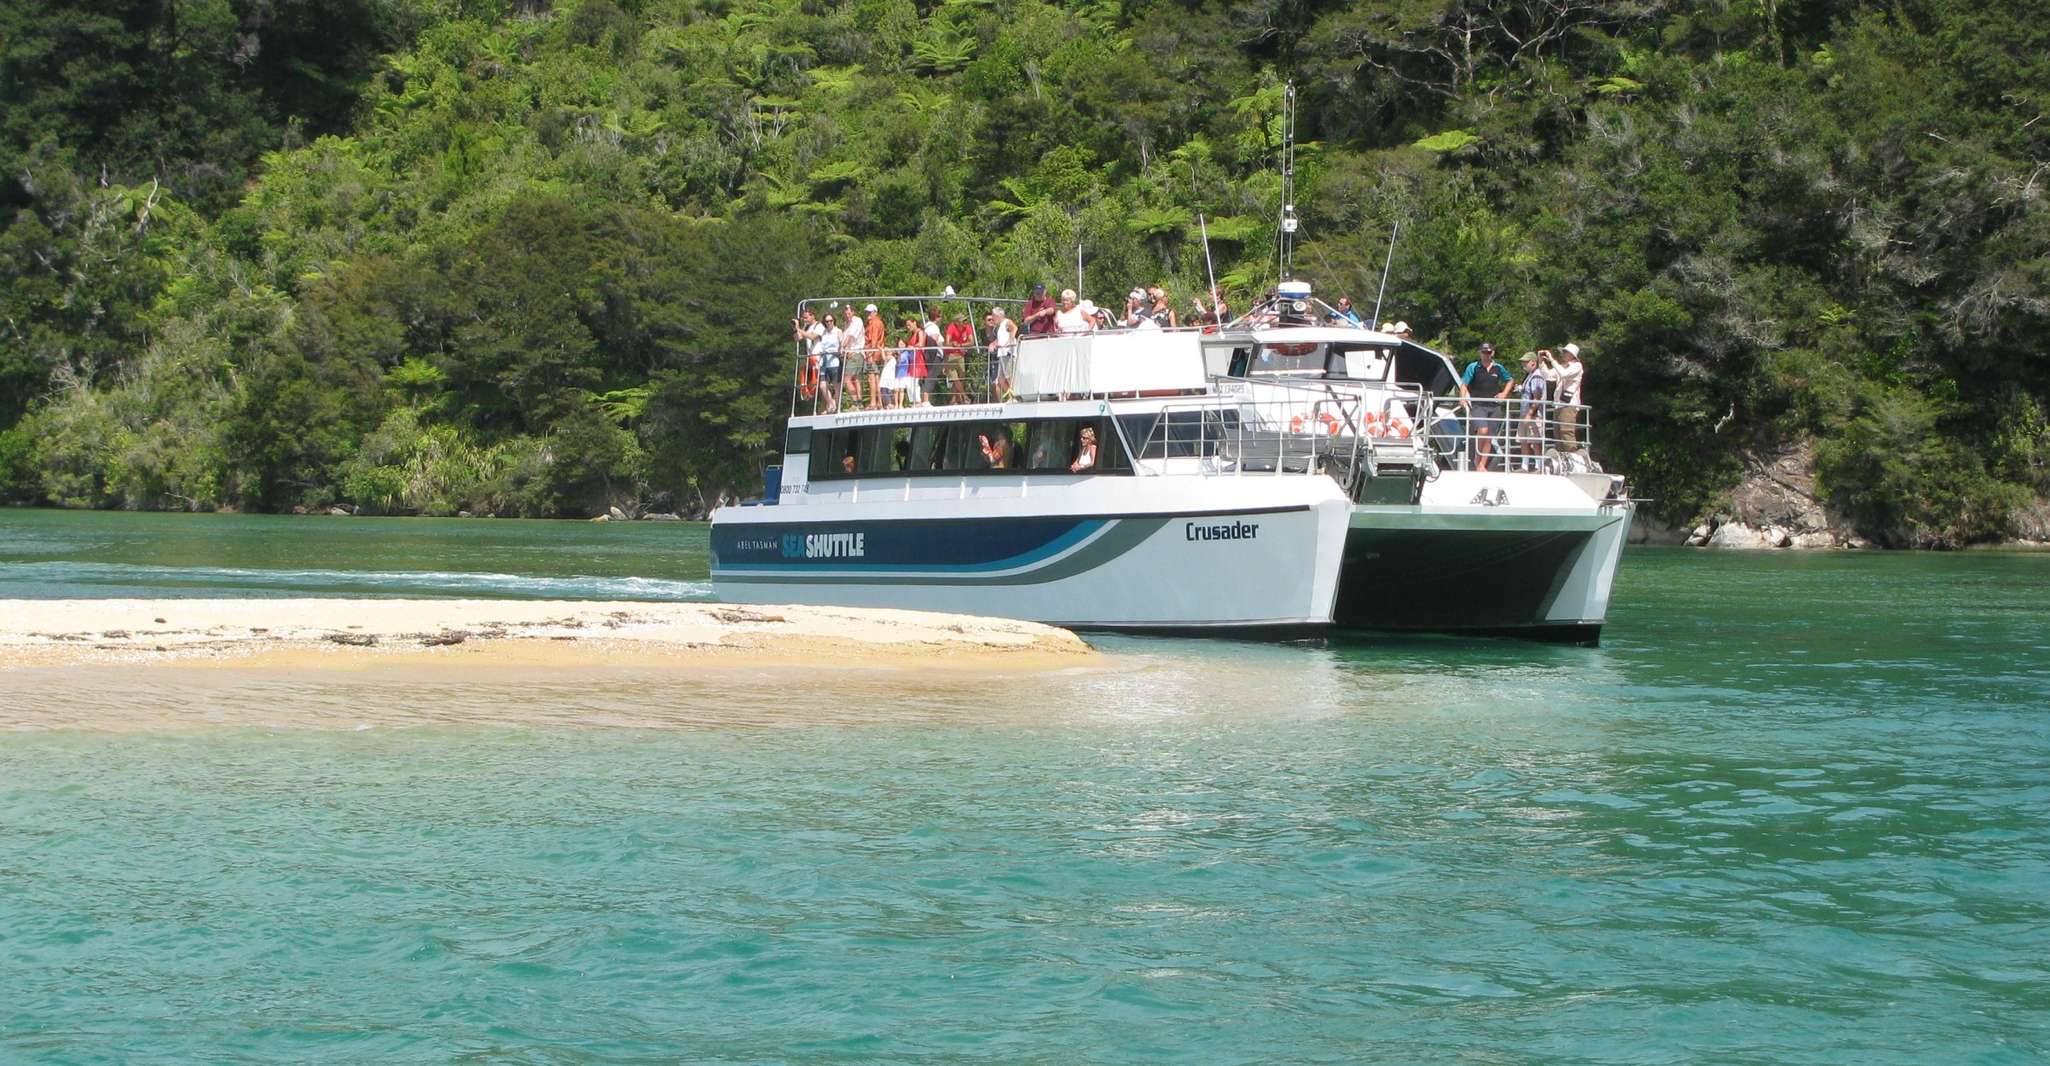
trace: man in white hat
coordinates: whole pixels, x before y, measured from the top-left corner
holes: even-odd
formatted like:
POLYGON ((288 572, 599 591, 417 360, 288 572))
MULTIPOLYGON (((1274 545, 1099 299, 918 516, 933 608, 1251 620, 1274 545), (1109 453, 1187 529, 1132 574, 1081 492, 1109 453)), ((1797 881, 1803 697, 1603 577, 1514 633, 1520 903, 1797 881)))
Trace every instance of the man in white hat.
POLYGON ((1576 343, 1568 343, 1562 348, 1563 361, 1557 363, 1551 376, 1556 384, 1557 392, 1556 402, 1559 412, 1561 447, 1563 451, 1577 451, 1579 447, 1579 426, 1581 421, 1584 368, 1579 358, 1580 348, 1576 343))
POLYGON ((1134 288, 1128 293, 1125 313, 1120 324, 1127 328, 1137 328, 1146 322, 1145 311, 1147 307, 1146 295, 1142 289, 1134 288))

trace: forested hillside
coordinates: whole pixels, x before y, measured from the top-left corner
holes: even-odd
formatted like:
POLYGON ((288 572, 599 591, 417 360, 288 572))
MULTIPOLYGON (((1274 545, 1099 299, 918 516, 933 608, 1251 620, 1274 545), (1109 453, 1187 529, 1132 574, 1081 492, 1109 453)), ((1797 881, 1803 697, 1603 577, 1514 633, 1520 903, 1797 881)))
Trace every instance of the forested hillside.
POLYGON ((1713 506, 1750 457, 1808 442, 1828 503, 1889 544, 1955 544, 2010 535, 2050 485, 2050 3, 1817 1, 1457 0, 1182 2, 670 0, 13 0, 0 20, 0 497, 70 506, 274 510, 346 504, 373 513, 582 515, 613 504, 687 510, 754 485, 784 409, 788 310, 796 295, 836 290, 1022 294, 1031 281, 1072 279, 1076 245, 1099 300, 1158 279, 1182 302, 1203 288, 1199 214, 1236 303, 1271 282, 1282 84, 1300 88, 1299 274, 1371 305, 1391 230, 1400 225, 1386 312, 1464 358, 1483 339, 1513 351, 1577 339, 1585 348, 1598 457, 1679 519, 1713 506))

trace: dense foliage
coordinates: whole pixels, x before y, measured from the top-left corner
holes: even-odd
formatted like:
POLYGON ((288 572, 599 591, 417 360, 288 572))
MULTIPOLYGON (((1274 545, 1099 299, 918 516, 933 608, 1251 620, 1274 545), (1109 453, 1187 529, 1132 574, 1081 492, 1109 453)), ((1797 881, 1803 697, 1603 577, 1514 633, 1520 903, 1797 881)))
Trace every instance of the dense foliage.
POLYGON ((2001 536, 2050 489, 2050 365, 2037 349, 2050 326, 2050 6, 1836 0, 1388 0, 1381 2, 638 0, 16 0, 0 20, 0 496, 77 506, 289 509, 340 504, 386 513, 584 514, 611 504, 687 509, 752 485, 783 410, 786 308, 800 293, 940 289, 1018 296, 1033 281, 1072 278, 1077 244, 1095 295, 1158 279, 1183 296, 1203 289, 1202 216, 1224 285, 1241 299, 1272 280, 1281 85, 1301 87, 1300 273, 1371 304, 1391 232, 1400 228, 1385 317, 1403 317, 1446 348, 1585 345, 1599 456, 1680 518, 1714 505, 1749 458, 1810 442, 1829 503, 1894 543, 1951 544, 2001 536))

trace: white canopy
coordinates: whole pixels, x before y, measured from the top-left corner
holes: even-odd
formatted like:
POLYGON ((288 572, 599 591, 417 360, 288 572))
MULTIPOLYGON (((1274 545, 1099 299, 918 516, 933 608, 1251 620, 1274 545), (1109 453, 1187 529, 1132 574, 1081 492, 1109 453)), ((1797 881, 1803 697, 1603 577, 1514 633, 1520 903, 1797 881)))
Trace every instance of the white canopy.
POLYGON ((1200 347, 1201 334, 1192 330, 1144 330, 1140 331, 1113 331, 1024 339, 1019 345, 1012 390, 1021 397, 1118 393, 1163 390, 1202 390, 1208 383, 1200 347))

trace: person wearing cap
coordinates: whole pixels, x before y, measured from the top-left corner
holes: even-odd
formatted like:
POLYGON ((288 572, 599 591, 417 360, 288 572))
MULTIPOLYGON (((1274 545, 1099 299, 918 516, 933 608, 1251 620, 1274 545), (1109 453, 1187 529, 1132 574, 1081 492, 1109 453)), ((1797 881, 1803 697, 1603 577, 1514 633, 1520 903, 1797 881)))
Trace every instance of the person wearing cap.
POLYGON ((1128 292, 1124 315, 1119 324, 1127 328, 1139 328, 1151 323, 1146 314, 1148 303, 1144 289, 1134 288, 1128 292))
POLYGON ((1398 320, 1395 324, 1392 332, 1396 335, 1407 341, 1414 341, 1414 332, 1408 323, 1398 320))
POLYGON ((1485 472, 1495 444, 1502 437, 1503 402, 1510 393, 1514 380, 1513 375, 1504 367, 1495 362, 1495 351, 1491 342, 1480 345, 1478 360, 1468 365, 1461 379, 1460 391, 1463 404, 1469 407, 1474 439, 1476 469, 1485 472), (1473 393, 1479 393, 1480 399, 1473 399, 1473 393))
POLYGON ((1058 309, 1056 302, 1047 296, 1047 286, 1043 283, 1035 283, 1021 313, 1020 324, 1028 336, 1044 336, 1054 332, 1053 317, 1058 309))
POLYGON ((1580 442, 1579 428, 1582 418, 1582 400, 1584 380, 1584 368, 1579 360, 1580 348, 1576 343, 1567 343, 1562 350, 1563 359, 1554 364, 1552 378, 1557 387, 1556 403, 1559 415, 1561 446, 1562 451, 1578 451, 1580 442))

